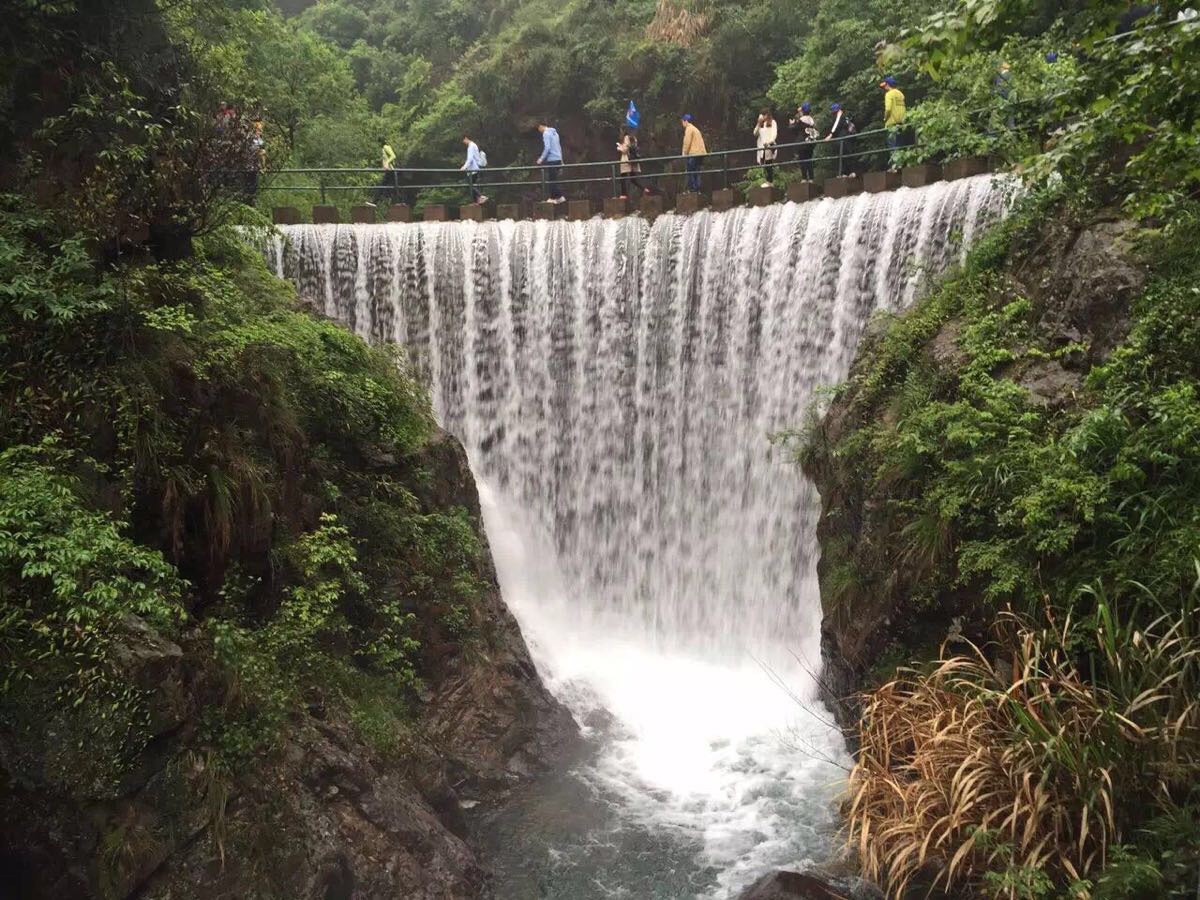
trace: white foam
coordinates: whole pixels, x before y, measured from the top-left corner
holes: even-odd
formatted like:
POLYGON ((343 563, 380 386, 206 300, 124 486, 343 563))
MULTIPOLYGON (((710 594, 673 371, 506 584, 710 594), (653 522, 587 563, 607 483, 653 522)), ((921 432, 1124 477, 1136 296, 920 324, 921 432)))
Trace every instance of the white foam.
POLYGON ((821 615, 816 583, 818 497, 787 454, 767 441, 771 432, 801 426, 819 388, 844 379, 869 316, 910 303, 924 280, 961 257, 966 242, 1005 208, 1005 194, 984 177, 887 194, 657 219, 652 227, 641 220, 290 227, 270 250, 276 270, 295 281, 303 298, 372 340, 399 340, 432 392, 438 420, 463 442, 481 489, 486 525, 505 595, 548 682, 584 723, 600 707, 616 718, 598 758, 582 775, 619 802, 629 819, 694 837, 725 893, 771 867, 798 864, 827 848, 846 760, 839 736, 814 698, 821 615))

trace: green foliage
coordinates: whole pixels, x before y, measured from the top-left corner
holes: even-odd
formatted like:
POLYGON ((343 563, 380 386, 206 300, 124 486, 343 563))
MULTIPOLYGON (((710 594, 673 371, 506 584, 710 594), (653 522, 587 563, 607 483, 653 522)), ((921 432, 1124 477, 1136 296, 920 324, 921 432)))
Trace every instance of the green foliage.
MULTIPOLYGON (((891 538, 873 557, 844 542, 828 544, 825 580, 838 592, 850 571, 856 599, 885 591, 905 597, 908 615, 931 609, 957 610, 971 597, 970 616, 983 622, 1007 606, 1052 622, 1033 648, 1071 665, 1099 716, 1093 729, 1058 727, 1040 706, 1036 717, 1014 719, 1013 746, 1045 746, 1047 761, 1029 768, 1047 778, 1060 769, 1113 787, 1113 812, 1087 794, 1093 813, 1110 817, 1126 844, 1106 866, 1090 871, 1095 896, 1172 896, 1194 881, 1196 856, 1154 837, 1162 822, 1194 822, 1194 769, 1200 762, 1195 726, 1196 661, 1194 656, 1200 532, 1194 499, 1200 491, 1200 355, 1199 253, 1181 229, 1170 226, 1143 247, 1156 272, 1133 310, 1128 337, 1099 365, 1087 370, 1086 347, 1049 341, 1037 306, 1016 291, 1000 263, 1015 248, 1028 247, 1047 208, 1037 202, 973 253, 967 267, 890 327, 866 352, 867 362, 846 393, 854 426, 835 446, 822 445, 819 431, 806 450, 808 466, 829 464, 836 472, 871 473, 862 486, 867 531, 891 538), (1043 373, 1061 373, 1075 396, 1043 403, 1025 386, 1043 373), (935 334, 940 362, 929 353, 935 334)), ((981 884, 995 896, 1042 897, 1076 890, 1057 876, 995 846, 981 884)), ((1029 655, 1031 645, 1010 646, 1002 635, 987 653, 1029 655)), ((1039 663, 1028 662, 1025 676, 1067 683, 1039 663)), ((991 688, 966 691, 974 703, 993 705, 991 688)))
POLYGON ((916 22, 935 8, 935 3, 898 4, 872 0, 866 3, 834 2, 810 3, 797 16, 812 22, 799 43, 800 53, 777 64, 769 95, 782 111, 791 111, 804 101, 811 102, 819 128, 827 128, 830 119, 829 106, 836 101, 851 113, 860 130, 882 127, 883 99, 877 85, 882 75, 891 74, 901 77, 910 108, 919 97, 905 78, 909 69, 877 44, 896 38, 902 28, 916 22))
POLYGON ((396 744, 422 671, 421 638, 471 640, 482 543, 463 510, 431 508, 417 496, 425 478, 416 460, 434 430, 429 400, 394 350, 372 348, 347 331, 298 309, 290 289, 270 275, 242 233, 212 232, 188 260, 99 268, 88 254, 86 241, 12 199, 11 214, 0 223, 0 397, 0 442, 9 447, 0 458, 0 644, 4 649, 4 707, 32 746, 50 704, 65 705, 96 772, 65 754, 54 770, 95 783, 112 781, 145 740, 146 699, 118 664, 132 616, 154 631, 172 636, 187 610, 196 623, 193 652, 221 670, 222 697, 204 710, 203 738, 227 772, 273 746, 280 727, 305 703, 317 700, 341 707, 381 752, 396 744))
POLYGON ((130 540, 128 525, 89 503, 87 480, 97 489, 104 479, 92 462, 61 448, 49 437, 37 446, 17 445, 0 452, 0 708, 6 721, 19 730, 25 752, 37 757, 51 709, 59 723, 59 746, 45 749, 45 756, 37 761, 50 781, 69 787, 106 790, 149 739, 145 688, 134 684, 126 665, 126 647, 140 640, 139 630, 146 625, 171 635, 183 620, 184 584, 159 552, 130 540))
POLYGON ((941 109, 913 113, 916 124, 933 128, 939 154, 960 142, 963 151, 980 149, 950 107, 957 102, 969 110, 980 93, 980 80, 954 84, 964 71, 985 70, 999 58, 1013 63, 1009 103, 1017 107, 1014 124, 1029 131, 1022 139, 999 144, 1000 155, 1012 160, 1020 159, 1033 179, 1064 179, 1070 187, 1101 202, 1122 201, 1129 212, 1140 217, 1174 214, 1193 194, 1200 181, 1200 76, 1191 62, 1200 50, 1200 21, 1180 14, 1185 4, 1162 4, 1136 22, 1136 28, 1123 35, 1115 34, 1118 17, 1130 10, 1127 4, 1111 2, 1037 8, 1038 15, 1029 20, 1032 5, 1022 0, 964 0, 934 15, 908 35, 907 42, 917 67, 947 81, 940 91, 941 109), (1057 50, 1058 63, 1039 63, 1035 50, 1057 50), (1059 25, 1045 33, 1044 15, 1062 15, 1059 25), (1037 36, 1014 44, 1013 31, 1037 36), (1029 142, 1037 134, 1041 143, 1029 142))

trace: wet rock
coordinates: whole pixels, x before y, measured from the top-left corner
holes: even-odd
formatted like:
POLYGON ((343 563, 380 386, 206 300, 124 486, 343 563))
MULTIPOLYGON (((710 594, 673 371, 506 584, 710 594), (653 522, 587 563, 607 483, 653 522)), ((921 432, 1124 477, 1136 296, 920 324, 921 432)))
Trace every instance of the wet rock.
MULTIPOLYGON (((516 620, 502 600, 490 553, 486 553, 480 577, 488 586, 476 603, 474 628, 479 632, 482 646, 440 657, 437 676, 422 724, 426 736, 445 760, 453 785, 466 786, 476 795, 507 788, 512 782, 542 772, 570 754, 578 744, 578 728, 569 712, 548 692, 537 673, 516 620)), ((447 435, 429 445, 427 464, 436 474, 426 485, 426 502, 466 508, 483 537, 477 490, 461 445, 447 435)))
POLYGON ((1031 401, 1035 406, 1052 409, 1060 409, 1073 402, 1083 386, 1083 377, 1080 373, 1066 369, 1055 360, 1046 360, 1028 368, 1017 376, 1015 380, 1029 392, 1031 401))
MULTIPOLYGON (((897 542, 890 528, 888 487, 849 467, 834 449, 863 426, 890 427, 899 414, 896 403, 865 401, 857 387, 879 341, 876 334, 867 332, 845 389, 832 402, 803 458, 805 471, 818 487, 823 507, 816 534, 823 551, 818 565, 823 613, 821 639, 823 666, 821 693, 853 748, 861 709, 857 694, 870 679, 888 676, 891 664, 876 672, 881 659, 905 659, 918 652, 936 652, 952 619, 959 616, 961 635, 972 636, 981 632, 976 599, 965 587, 944 590, 935 602, 910 603, 921 588, 922 572, 895 552, 897 542)), ((1131 306, 1144 287, 1145 270, 1133 250, 1137 226, 1124 221, 1101 221, 1080 227, 1047 221, 1029 246, 1017 247, 993 289, 997 305, 1020 298, 1030 300, 1035 344, 1056 352, 1052 358, 1025 359, 996 375, 1024 387, 1032 405, 1055 412, 1076 403, 1090 367, 1102 362, 1128 332, 1131 306)), ((953 384, 969 360, 959 344, 965 323, 951 318, 922 347, 923 358, 938 383, 953 384)))
POLYGON ((962 331, 962 324, 957 320, 952 320, 944 324, 928 345, 928 355, 935 366, 942 367, 958 368, 966 364, 968 357, 959 344, 962 331))
POLYGON ((1050 228, 1034 262, 1015 274, 1016 280, 1033 300, 1040 327, 1055 342, 1062 344, 1084 341, 1088 344, 1092 363, 1101 360, 1128 332, 1130 304, 1143 288, 1147 273, 1132 251, 1137 227, 1132 221, 1117 220, 1095 223, 1080 229, 1050 228))
POLYGON ((738 896, 737 900, 854 900, 851 894, 831 884, 823 878, 815 875, 785 870, 777 870, 761 877, 738 896))
POLYGON ((185 688, 183 669, 183 650, 176 644, 166 639, 137 616, 127 615, 123 621, 127 636, 114 647, 114 658, 128 681, 149 694, 150 734, 157 737, 179 727, 190 714, 191 700, 185 688))

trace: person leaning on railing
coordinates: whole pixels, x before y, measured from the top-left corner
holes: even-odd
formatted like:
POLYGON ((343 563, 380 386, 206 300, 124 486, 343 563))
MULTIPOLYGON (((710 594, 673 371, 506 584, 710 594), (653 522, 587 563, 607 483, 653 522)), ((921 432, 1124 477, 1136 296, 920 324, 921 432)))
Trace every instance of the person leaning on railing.
POLYGON ((819 137, 815 119, 811 114, 811 104, 805 100, 797 110, 795 116, 788 121, 793 133, 793 139, 800 144, 796 150, 796 156, 800 167, 802 179, 810 182, 814 180, 814 169, 813 160, 815 144, 819 137))
POLYGON ((855 175, 853 171, 846 172, 847 167, 846 160, 848 139, 855 133, 856 128, 850 116, 839 103, 833 103, 830 108, 834 118, 826 141, 836 140, 837 166, 838 176, 855 175))

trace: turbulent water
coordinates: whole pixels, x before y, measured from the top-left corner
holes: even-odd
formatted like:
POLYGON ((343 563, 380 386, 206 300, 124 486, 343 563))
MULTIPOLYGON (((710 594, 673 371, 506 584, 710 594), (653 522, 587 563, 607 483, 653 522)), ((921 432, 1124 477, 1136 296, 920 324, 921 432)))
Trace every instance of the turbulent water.
POLYGON ((486 523, 505 593, 550 684, 586 724, 610 713, 597 755, 557 790, 530 802, 532 818, 580 808, 579 789, 604 811, 522 850, 542 862, 500 862, 500 896, 645 897, 723 896, 772 866, 797 864, 827 852, 832 816, 830 801, 843 779, 844 750, 814 699, 813 673, 819 666, 820 609, 815 577, 817 497, 772 434, 803 425, 822 387, 844 378, 870 315, 906 306, 928 278, 959 259, 981 228, 1004 213, 1006 192, 986 176, 914 190, 645 221, 523 222, 288 227, 269 252, 273 263, 313 306, 371 340, 399 342, 430 388, 439 421, 465 444, 481 489, 486 523))

